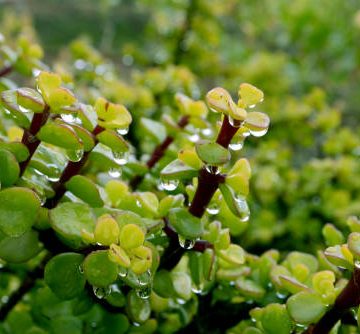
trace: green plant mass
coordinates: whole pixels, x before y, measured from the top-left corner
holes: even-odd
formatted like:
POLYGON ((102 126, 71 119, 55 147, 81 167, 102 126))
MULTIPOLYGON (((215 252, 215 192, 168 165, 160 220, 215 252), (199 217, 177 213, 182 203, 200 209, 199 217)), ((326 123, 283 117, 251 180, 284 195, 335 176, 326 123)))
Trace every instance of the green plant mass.
POLYGON ((360 118, 358 114, 360 82, 360 4, 356 1, 297 0, 293 1, 182 0, 42 1, 0 1, 0 334, 169 334, 173 333, 250 334, 354 334, 360 332, 360 118))

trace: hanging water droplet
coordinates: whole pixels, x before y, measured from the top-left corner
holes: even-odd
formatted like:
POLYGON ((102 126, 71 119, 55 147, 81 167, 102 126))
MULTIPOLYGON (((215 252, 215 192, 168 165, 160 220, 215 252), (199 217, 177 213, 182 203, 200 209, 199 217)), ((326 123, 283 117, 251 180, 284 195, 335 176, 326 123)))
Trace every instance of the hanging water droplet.
POLYGON ((258 130, 250 130, 250 134, 255 137, 261 137, 265 135, 267 133, 268 129, 267 127, 266 129, 258 130))
POLYGON ((228 116, 228 118, 230 125, 236 128, 239 128, 241 126, 242 122, 242 121, 234 119, 230 116, 228 116))
POLYGON ((138 281, 141 286, 145 286, 150 284, 151 282, 151 273, 149 270, 143 273, 138 276, 138 281))
POLYGON ((188 138, 191 142, 195 143, 196 142, 201 138, 199 136, 196 132, 195 134, 189 135, 188 138))
POLYGON ((118 270, 118 276, 122 278, 125 278, 128 274, 128 269, 120 266, 118 270))
POLYGON ((114 161, 119 165, 125 165, 128 161, 128 152, 119 152, 113 151, 112 154, 113 152, 114 161))
POLYGON ((60 116, 63 121, 69 123, 76 123, 76 115, 69 113, 71 114, 61 114, 60 116))
POLYGON ((193 248, 195 244, 195 240, 189 239, 187 239, 185 238, 180 235, 178 235, 178 238, 180 246, 184 249, 186 249, 188 250, 193 248))
POLYGON ((196 294, 203 294, 204 292, 204 283, 201 283, 197 284, 193 284, 192 287, 192 291, 196 294))
POLYGON ((210 203, 206 210, 210 215, 215 215, 219 213, 219 207, 217 203, 215 202, 211 202, 213 203, 210 203))
POLYGON ((179 180, 161 180, 161 185, 164 190, 171 191, 175 190, 178 186, 179 184, 179 180))
POLYGON ((116 129, 116 132, 121 135, 126 135, 128 133, 129 129, 130 128, 120 128, 122 129, 118 128, 120 129, 116 129))
POLYGON ((119 168, 110 168, 108 172, 109 176, 110 176, 114 178, 119 178, 121 176, 122 172, 123 171, 119 168))
POLYGON ((279 292, 277 292, 276 295, 279 299, 285 299, 287 296, 287 294, 283 294, 279 292))
POLYGON ((93 286, 93 291, 96 297, 100 299, 102 299, 109 295, 111 293, 111 289, 109 285, 109 287, 102 288, 104 287, 97 287, 93 286))
POLYGON ((250 105, 247 107, 251 109, 255 108, 256 104, 252 104, 254 105, 250 105))
POLYGON ((235 196, 235 201, 239 211, 241 215, 240 218, 241 221, 244 222, 248 221, 250 217, 250 212, 246 199, 242 196, 235 196))
POLYGON ((183 305, 186 303, 186 300, 179 298, 177 298, 176 301, 178 304, 183 305))
POLYGON ((244 144, 244 141, 241 139, 237 139, 237 140, 229 144, 229 148, 234 151, 237 151, 242 149, 244 144))
POLYGON ((136 290, 136 295, 142 299, 148 299, 150 297, 152 289, 150 285, 146 285, 148 286, 144 286, 136 290))
POLYGON ((220 173, 220 171, 216 166, 206 165, 206 167, 205 167, 208 172, 212 174, 215 174, 216 175, 220 173))
POLYGON ((83 156, 84 152, 84 150, 83 149, 79 149, 77 150, 66 150, 66 155, 69 160, 73 162, 77 162, 80 161, 83 156))

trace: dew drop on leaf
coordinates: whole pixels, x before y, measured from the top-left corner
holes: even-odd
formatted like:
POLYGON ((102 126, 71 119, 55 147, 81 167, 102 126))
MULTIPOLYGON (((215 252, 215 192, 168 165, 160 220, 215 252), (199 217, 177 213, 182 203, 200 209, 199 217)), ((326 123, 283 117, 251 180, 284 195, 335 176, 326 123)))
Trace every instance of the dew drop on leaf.
POLYGON ((148 299, 150 297, 151 293, 152 290, 150 285, 146 285, 148 286, 144 286, 136 290, 136 293, 139 298, 144 299, 148 299))
POLYGON ((150 284, 151 282, 151 273, 149 270, 143 273, 138 276, 138 281, 141 286, 146 286, 150 284))
POLYGON ((76 150, 66 150, 66 155, 69 160, 73 162, 78 162, 82 159, 84 152, 84 150, 83 149, 80 149, 76 150))
POLYGON ((100 299, 102 299, 109 295, 111 292, 111 287, 104 287, 106 288, 101 287, 97 287, 93 286, 93 291, 96 297, 100 299))
POLYGON ((188 250, 193 248, 195 244, 195 240, 185 238, 180 235, 178 235, 178 238, 180 246, 184 249, 186 249, 188 250))
POLYGON ((123 171, 119 168, 110 168, 108 172, 109 176, 114 177, 112 178, 117 178, 121 176, 122 172, 123 171))
POLYGON ((128 161, 128 152, 120 152, 112 151, 115 163, 117 163, 119 165, 125 165, 128 161))
POLYGON ((229 148, 234 151, 238 151, 242 149, 244 144, 244 141, 242 140, 238 140, 240 141, 235 141, 229 144, 229 148))
POLYGON ((179 184, 179 180, 161 180, 161 186, 164 190, 171 191, 175 190, 178 186, 179 184))
POLYGON ((200 138, 198 134, 193 134, 189 136, 188 135, 188 139, 192 142, 194 143, 198 141, 200 138))
POLYGON ((218 204, 214 202, 215 203, 210 203, 206 210, 210 215, 215 215, 219 213, 219 208, 218 204))
POLYGON ((126 135, 128 133, 129 129, 130 128, 120 128, 122 129, 118 128, 120 129, 116 129, 116 132, 120 135, 126 135))
POLYGON ((125 278, 128 274, 128 269, 120 266, 118 270, 118 276, 122 278, 125 278))
POLYGON ((250 134, 255 137, 261 137, 265 135, 267 133, 268 129, 267 127, 266 129, 256 130, 250 130, 250 134))

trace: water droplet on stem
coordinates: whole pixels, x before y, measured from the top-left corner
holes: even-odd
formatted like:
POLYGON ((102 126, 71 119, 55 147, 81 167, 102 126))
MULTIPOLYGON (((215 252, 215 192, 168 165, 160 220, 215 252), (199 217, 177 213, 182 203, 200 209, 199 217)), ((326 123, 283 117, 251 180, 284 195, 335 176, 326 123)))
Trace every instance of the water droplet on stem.
POLYGON ((185 238, 180 235, 178 235, 178 238, 180 246, 184 249, 186 249, 188 250, 193 248, 195 244, 196 241, 194 240, 185 238))

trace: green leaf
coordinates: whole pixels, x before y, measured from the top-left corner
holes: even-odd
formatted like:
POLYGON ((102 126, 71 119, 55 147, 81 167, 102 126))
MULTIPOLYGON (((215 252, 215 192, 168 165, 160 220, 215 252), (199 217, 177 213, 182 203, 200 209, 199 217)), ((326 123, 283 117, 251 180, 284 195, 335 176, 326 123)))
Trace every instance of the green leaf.
POLYGON ((189 213, 187 209, 181 208, 172 208, 169 213, 169 221, 172 226, 176 231, 178 233, 182 236, 189 239, 195 239, 201 236, 204 230, 202 221, 198 218, 189 213))
POLYGON ((297 294, 292 296, 288 299, 286 304, 288 312, 293 319, 298 323, 306 325, 317 322, 326 311, 326 307, 323 303, 320 296, 314 293, 308 292, 301 292, 297 294))
POLYGON ((95 183, 88 178, 84 176, 80 175, 74 175, 65 185, 67 190, 71 192, 76 196, 81 199, 92 207, 103 207, 104 203, 101 197, 98 189, 95 183))
POLYGON ((148 135, 154 142, 158 144, 164 141, 166 137, 167 133, 166 132, 166 128, 162 123, 146 118, 142 117, 140 121, 140 124, 146 135, 148 135))
POLYGON ((116 131, 112 130, 105 130, 101 132, 95 137, 99 140, 99 142, 110 148, 114 154, 114 157, 117 158, 116 155, 123 153, 128 151, 128 145, 121 135, 119 135, 116 131))
POLYGON ((91 209, 87 204, 77 203, 61 203, 55 208, 50 211, 50 221, 51 225, 56 232, 62 237, 64 242, 72 247, 76 248, 81 248, 84 244, 81 235, 81 231, 84 230, 91 233, 94 231, 95 225, 95 216, 91 209))
POLYGON ((131 114, 128 111, 123 105, 115 104, 111 103, 107 101, 103 98, 98 98, 95 104, 95 109, 98 116, 98 124, 103 127, 107 129, 124 129, 128 128, 132 120, 131 114))
POLYGON ((119 235, 120 230, 117 222, 113 217, 108 214, 103 214, 105 215, 100 216, 97 220, 95 229, 94 234, 96 242, 102 245, 110 246, 110 245, 114 243, 118 243, 119 235))
POLYGON ((8 236, 13 237, 18 237, 28 231, 35 222, 41 203, 37 195, 32 191, 26 188, 14 187, 0 191, 0 230, 8 236))
POLYGON ((14 155, 8 151, 0 148, 0 186, 3 187, 8 187, 12 185, 16 182, 19 177, 20 173, 20 169, 19 164, 18 164, 14 155))
POLYGON ((220 258, 232 265, 240 265, 244 263, 245 261, 245 253, 243 249, 240 246, 235 244, 231 244, 228 248, 220 251, 219 254, 220 258))
POLYGON ((50 327, 51 329, 50 334, 62 334, 66 333, 77 334, 82 334, 82 327, 83 327, 81 319, 77 317, 69 315, 60 315, 60 316, 53 318, 50 319, 50 327))
POLYGON ((260 300, 265 294, 265 289, 254 281, 240 277, 242 278, 237 279, 235 283, 236 288, 241 291, 241 293, 245 296, 249 298, 253 298, 257 300, 260 300))
POLYGON ((157 271, 154 277, 153 284, 153 288, 156 294, 163 298, 168 298, 173 297, 176 293, 176 291, 173 284, 173 280, 171 275, 169 271, 163 269, 158 271, 157 271))
POLYGON ((29 156, 29 152, 26 146, 23 144, 19 142, 1 142, 0 140, 0 149, 4 149, 12 153, 15 157, 18 162, 22 162, 26 160, 29 156))
POLYGON ((42 97, 38 92, 33 89, 29 88, 20 88, 16 90, 17 94, 17 103, 22 107, 35 113, 42 113, 45 107, 45 103, 42 97))
POLYGON ((108 253, 109 258, 112 262, 116 263, 121 266, 125 268, 129 268, 131 263, 130 259, 128 255, 125 250, 118 245, 114 244, 111 244, 109 250, 109 255, 108 253))
POLYGON ((17 103, 17 101, 16 90, 7 90, 9 91, 5 91, 1 92, 1 102, 5 109, 9 111, 15 119, 17 125, 19 125, 19 126, 27 129, 30 125, 30 121, 28 117, 24 114, 17 103))
POLYGON ((245 199, 242 195, 238 195, 234 193, 236 192, 231 188, 225 183, 226 184, 220 184, 219 187, 224 199, 227 206, 234 215, 238 217, 243 221, 247 221, 249 218, 250 212, 249 208, 245 199))
POLYGON ((75 131, 78 137, 82 142, 84 147, 84 151, 87 152, 91 151, 94 147, 95 145, 95 141, 93 136, 91 132, 84 128, 84 127, 73 124, 71 124, 71 126, 75 131))
POLYGON ((173 283, 173 287, 176 293, 179 297, 180 298, 186 300, 190 300, 192 295, 191 279, 189 275, 188 274, 184 272, 180 272, 176 271, 171 273, 173 283))
POLYGON ((20 263, 25 262, 29 260, 39 253, 41 249, 40 244, 38 238, 38 234, 35 230, 30 230, 18 237, 12 237, 0 236, 0 258, 5 261, 11 263, 20 263))
POLYGON ((263 130, 268 129, 269 125, 270 125, 270 121, 269 117, 265 114, 260 112, 250 112, 249 114, 248 112, 245 122, 245 126, 249 129, 255 131, 259 131, 263 130))
POLYGON ((40 130, 36 136, 40 140, 45 142, 65 149, 74 150, 79 150, 83 149, 83 145, 81 141, 78 137, 76 133, 71 126, 66 125, 65 123, 60 123, 50 121, 44 125, 40 130))
POLYGON ((127 305, 126 307, 127 313, 131 320, 135 322, 140 324, 143 323, 150 317, 151 311, 149 300, 138 297, 135 291, 131 290, 127 296, 127 305))
POLYGON ((226 148, 216 143, 206 142, 204 143, 200 143, 196 145, 196 150, 197 154, 199 157, 205 164, 210 165, 217 166, 222 165, 229 161, 230 159, 230 153, 226 148))
POLYGON ((327 224, 323 227, 322 232, 322 233, 325 239, 327 246, 333 246, 344 243, 344 237, 342 233, 332 224, 327 224))
POLYGON ((290 318, 286 309, 285 305, 275 304, 268 304, 263 310, 261 318, 261 323, 263 328, 267 334, 289 334, 292 329, 292 322, 290 318))
POLYGON ((329 261, 333 264, 337 266, 351 270, 353 269, 353 257, 347 246, 348 245, 334 245, 336 246, 328 247, 324 252, 324 254, 329 261))
POLYGON ((89 254, 86 258, 83 264, 84 273, 87 280, 90 284, 96 287, 107 287, 117 279, 118 273, 117 265, 109 259, 108 255, 108 251, 104 250, 99 251, 95 251, 89 254))
POLYGON ((119 238, 121 247, 125 249, 131 249, 136 248, 142 245, 143 245, 145 238, 145 234, 141 228, 138 225, 130 223, 122 227, 121 229, 119 238))
POLYGON ((64 253, 55 256, 47 263, 45 268, 44 277, 46 283, 57 297, 63 300, 67 300, 72 299, 78 296, 83 292, 85 285, 85 278, 80 268, 84 258, 83 255, 75 253, 64 253))
POLYGON ((160 173, 162 179, 167 180, 179 180, 192 179, 192 178, 197 176, 199 171, 195 169, 186 164, 180 160, 179 159, 175 159, 170 163, 166 166, 164 167, 160 173))
POLYGON ((264 94, 261 90, 254 86, 250 84, 246 83, 242 83, 239 88, 238 94, 242 101, 247 106, 252 106, 258 103, 263 101, 264 95, 264 94))
POLYGON ((355 257, 359 259, 360 257, 360 233, 356 232, 352 232, 348 237, 348 241, 347 242, 349 250, 350 250, 355 257))

